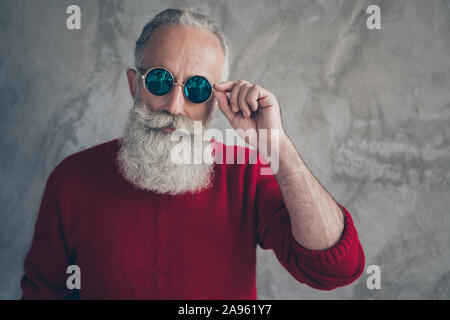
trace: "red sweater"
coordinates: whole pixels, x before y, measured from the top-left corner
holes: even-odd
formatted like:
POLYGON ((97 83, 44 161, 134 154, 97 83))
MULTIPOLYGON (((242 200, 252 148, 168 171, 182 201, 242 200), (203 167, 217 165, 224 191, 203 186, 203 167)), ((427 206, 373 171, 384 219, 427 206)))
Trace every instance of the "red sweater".
MULTIPOLYGON (((257 299, 256 284, 256 246, 274 250, 276 257, 295 279, 314 288, 326 290, 350 284, 360 276, 364 267, 364 253, 350 215, 345 208, 341 207, 345 217, 345 228, 339 241, 333 248, 317 251, 304 248, 292 237, 289 216, 274 176, 260 175, 261 163, 248 164, 215 164, 213 186, 195 194, 163 195, 138 189, 123 178, 114 162, 119 147, 117 139, 96 146, 67 157, 55 168, 48 178, 38 214, 33 241, 24 262, 25 273, 21 281, 24 299, 56 299, 69 298, 94 299, 257 299), (65 284, 70 274, 66 273, 67 266, 76 264, 81 269, 81 290, 69 290, 65 284)), ((234 148, 235 156, 239 147, 225 145, 216 142, 216 157, 234 148)))

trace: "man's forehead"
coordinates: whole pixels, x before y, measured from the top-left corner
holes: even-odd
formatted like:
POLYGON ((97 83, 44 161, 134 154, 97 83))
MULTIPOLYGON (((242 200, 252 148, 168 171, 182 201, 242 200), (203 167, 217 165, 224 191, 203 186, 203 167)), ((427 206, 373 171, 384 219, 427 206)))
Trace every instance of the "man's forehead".
MULTIPOLYGON (((184 69, 194 69, 191 71, 201 71, 209 73, 217 69, 222 70, 224 59, 220 43, 216 36, 210 32, 191 27, 180 27, 161 27, 155 30, 145 46, 143 54, 143 67, 150 67, 159 66, 168 68, 172 67, 180 70, 189 71, 184 69)), ((171 70, 176 73, 178 70, 171 70)))

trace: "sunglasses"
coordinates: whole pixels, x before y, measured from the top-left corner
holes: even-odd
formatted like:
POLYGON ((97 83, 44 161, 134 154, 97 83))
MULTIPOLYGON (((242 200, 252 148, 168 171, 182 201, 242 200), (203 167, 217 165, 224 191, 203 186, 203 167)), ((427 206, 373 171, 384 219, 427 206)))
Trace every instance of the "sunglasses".
POLYGON ((198 104, 203 103, 209 100, 213 94, 214 89, 208 79, 202 76, 196 75, 189 77, 183 84, 179 84, 173 79, 175 79, 172 73, 166 69, 161 67, 155 67, 146 71, 141 68, 137 68, 138 73, 140 74, 143 81, 143 85, 147 92, 157 96, 163 96, 169 94, 173 89, 175 85, 181 85, 183 88, 183 92, 186 98, 193 103, 198 104))

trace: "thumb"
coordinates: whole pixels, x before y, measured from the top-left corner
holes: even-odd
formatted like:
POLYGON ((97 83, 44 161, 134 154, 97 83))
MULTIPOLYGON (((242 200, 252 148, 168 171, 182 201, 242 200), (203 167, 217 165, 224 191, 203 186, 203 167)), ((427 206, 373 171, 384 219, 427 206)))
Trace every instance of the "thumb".
POLYGON ((230 103, 226 93, 215 91, 214 96, 218 102, 218 104, 220 109, 228 120, 229 121, 231 122, 235 115, 232 111, 230 103))

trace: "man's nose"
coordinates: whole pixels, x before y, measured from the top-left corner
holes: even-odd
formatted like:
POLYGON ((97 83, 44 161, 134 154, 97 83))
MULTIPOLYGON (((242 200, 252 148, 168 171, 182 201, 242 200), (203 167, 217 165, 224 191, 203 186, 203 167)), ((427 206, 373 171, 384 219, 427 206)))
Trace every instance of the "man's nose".
POLYGON ((167 96, 167 102, 164 107, 164 109, 173 115, 177 115, 181 114, 182 115, 187 116, 186 112, 185 111, 185 104, 186 102, 184 98, 183 91, 184 87, 180 84, 175 84, 172 90, 167 96))

